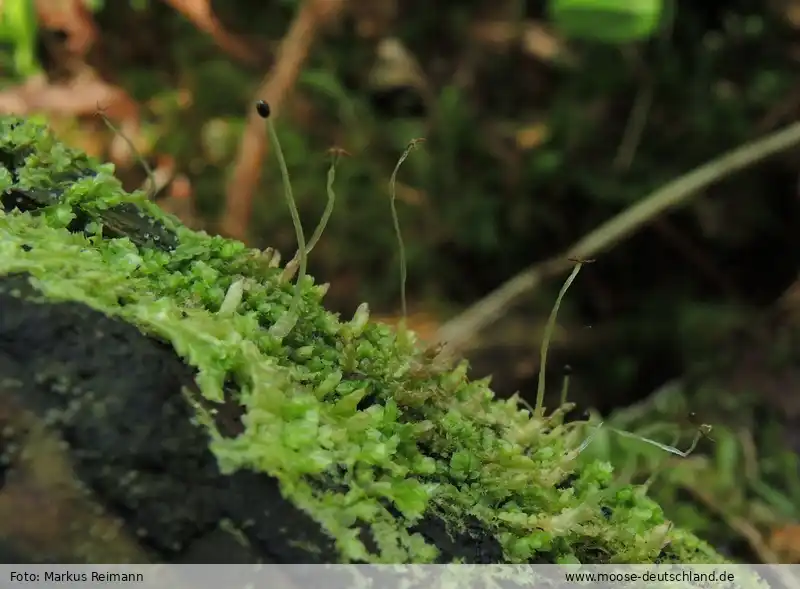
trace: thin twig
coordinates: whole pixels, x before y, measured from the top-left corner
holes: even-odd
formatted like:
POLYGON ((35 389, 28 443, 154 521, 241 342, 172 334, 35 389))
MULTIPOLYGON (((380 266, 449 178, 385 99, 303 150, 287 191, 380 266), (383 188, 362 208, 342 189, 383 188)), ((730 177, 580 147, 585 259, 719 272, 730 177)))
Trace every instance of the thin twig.
POLYGON ((632 163, 642 137, 654 96, 654 82, 648 78, 639 89, 624 132, 622 141, 618 149, 613 165, 614 169, 621 170, 629 168, 632 163))
POLYGON ((592 258, 616 245, 651 222, 662 214, 685 204, 704 188, 730 175, 800 143, 800 121, 763 138, 743 145, 715 159, 672 181, 601 225, 574 244, 567 251, 524 270, 456 317, 442 326, 438 335, 439 341, 446 343, 450 352, 461 350, 483 329, 494 322, 522 297, 534 290, 545 280, 566 271, 572 267, 571 258, 592 258))
POLYGON ((209 35, 226 53, 243 62, 251 65, 257 63, 257 55, 244 41, 225 28, 213 12, 210 0, 164 0, 165 3, 181 14, 199 29, 209 35))
MULTIPOLYGON (((649 70, 645 65, 644 70, 645 80, 639 88, 624 132, 622 141, 618 149, 613 165, 616 170, 627 170, 631 165, 641 140, 655 94, 655 82, 649 70)), ((668 19, 665 26, 659 34, 660 40, 665 43, 669 41, 674 29, 674 19, 668 19)), ((632 49, 627 55, 642 65, 641 53, 632 49)))
POLYGON ((153 200, 157 194, 157 190, 158 186, 155 175, 152 169, 135 145, 131 138, 117 128, 106 115, 98 103, 98 114, 107 128, 115 135, 121 137, 128 147, 133 155, 144 170, 147 176, 147 182, 142 186, 145 186, 148 199, 153 200))

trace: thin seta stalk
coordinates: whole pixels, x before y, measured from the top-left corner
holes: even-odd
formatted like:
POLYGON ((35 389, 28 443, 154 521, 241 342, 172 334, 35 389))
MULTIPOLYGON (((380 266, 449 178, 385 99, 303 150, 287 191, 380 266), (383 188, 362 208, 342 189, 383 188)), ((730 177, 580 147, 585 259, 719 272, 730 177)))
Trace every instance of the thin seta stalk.
POLYGON ((410 142, 399 159, 390 178, 389 186, 390 192, 390 205, 393 224, 399 252, 401 308, 401 320, 399 324, 398 334, 403 344, 407 343, 407 304, 406 295, 407 265, 405 248, 400 227, 399 218, 396 206, 396 185, 397 175, 401 166, 409 156, 413 150, 417 148, 426 139, 422 138, 416 138, 410 142))
MULTIPOLYGON (((329 150, 332 159, 328 170, 326 187, 327 199, 326 207, 320 220, 306 247, 305 252, 306 256, 310 256, 313 249, 317 244, 326 228, 335 206, 336 196, 334 189, 336 166, 341 155, 350 155, 347 151, 341 148, 335 147, 329 150)), ((299 250, 286 266, 281 279, 288 280, 293 276, 296 271, 300 261, 300 250, 299 250)))
POLYGON ((270 329, 270 334, 282 340, 294 327, 298 319, 298 314, 301 296, 301 288, 307 272, 307 254, 305 238, 298 210, 294 198, 288 169, 276 130, 270 116, 271 110, 268 104, 262 100, 257 103, 256 108, 259 115, 266 120, 270 140, 274 146, 277 159, 280 167, 286 203, 290 211, 298 245, 299 261, 299 269, 293 297, 289 310, 275 322, 270 329))
POLYGON ((306 250, 307 255, 309 255, 320 239, 325 229, 334 209, 336 197, 334 189, 336 166, 341 155, 349 155, 344 149, 334 147, 330 149, 331 161, 327 175, 327 182, 326 186, 327 202, 322 216, 313 234, 308 243, 306 250))
POLYGON ((155 175, 152 169, 136 147, 132 140, 112 123, 108 117, 98 104, 97 114, 102 120, 104 124, 113 134, 122 138, 128 146, 132 153, 145 171, 147 178, 148 187, 146 193, 149 200, 153 200, 159 190, 157 184, 155 175))
MULTIPOLYGON (((544 414, 545 374, 548 351, 554 330, 557 316, 561 303, 568 290, 574 281, 582 267, 588 261, 576 261, 576 264, 572 272, 564 283, 549 316, 545 331, 540 353, 540 368, 538 378, 538 383, 535 410, 535 415, 542 418, 544 414)), ((562 403, 566 401, 566 390, 562 388, 562 403)), ((568 379, 566 382, 568 387, 568 379)))

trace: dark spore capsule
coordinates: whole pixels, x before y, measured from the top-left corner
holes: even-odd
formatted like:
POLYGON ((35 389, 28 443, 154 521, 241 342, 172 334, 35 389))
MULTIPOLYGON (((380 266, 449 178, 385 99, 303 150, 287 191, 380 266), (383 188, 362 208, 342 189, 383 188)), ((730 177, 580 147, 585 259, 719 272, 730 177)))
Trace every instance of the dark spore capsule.
POLYGON ((259 100, 256 104, 256 108, 257 112, 261 117, 265 119, 269 117, 271 112, 270 106, 267 102, 263 100, 259 100))

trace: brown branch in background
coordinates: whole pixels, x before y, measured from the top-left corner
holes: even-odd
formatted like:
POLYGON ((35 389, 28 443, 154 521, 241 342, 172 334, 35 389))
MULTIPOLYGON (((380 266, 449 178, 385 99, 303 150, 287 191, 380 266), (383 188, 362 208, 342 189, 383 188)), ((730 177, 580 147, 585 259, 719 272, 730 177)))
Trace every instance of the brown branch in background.
MULTIPOLYGON (((294 86, 319 29, 339 14, 346 0, 307 0, 300 8, 289 30, 281 42, 272 71, 266 76, 259 88, 257 98, 270 103, 273 117, 277 115, 287 96, 294 86)), ((253 108, 249 113, 230 181, 227 186, 225 209, 221 224, 221 232, 229 237, 241 240, 245 240, 251 211, 253 197, 260 179, 262 163, 268 152, 266 129, 263 120, 253 108)))
POLYGON ((704 188, 732 174, 742 170, 770 156, 800 144, 800 121, 767 136, 741 146, 668 183, 601 225, 582 238, 561 254, 524 270, 443 326, 439 332, 439 341, 446 343, 449 352, 462 351, 477 334, 504 314, 523 296, 528 295, 545 281, 570 269, 573 265, 569 258, 593 258, 614 246, 667 212, 684 205, 704 188))
POLYGON ((245 42, 232 33, 228 31, 216 17, 211 8, 210 0, 162 0, 168 5, 181 14, 199 29, 210 36, 222 50, 238 60, 250 64, 256 64, 257 56, 245 42))
MULTIPOLYGON (((739 302, 740 297, 735 286, 710 258, 666 218, 656 218, 653 223, 653 228, 691 263, 711 280, 732 299, 739 302)), ((612 167, 618 172, 628 172, 634 160, 654 97, 654 80, 648 75, 638 91, 624 131, 623 139, 619 147, 612 167)))

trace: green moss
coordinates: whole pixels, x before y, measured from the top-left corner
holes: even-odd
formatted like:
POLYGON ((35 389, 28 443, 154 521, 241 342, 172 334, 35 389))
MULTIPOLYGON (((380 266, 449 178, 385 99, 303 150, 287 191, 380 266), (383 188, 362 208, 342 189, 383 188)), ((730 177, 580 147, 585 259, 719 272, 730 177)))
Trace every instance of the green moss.
POLYGON ((0 152, 4 153, 3 188, 63 195, 35 214, 16 211, 0 216, 0 275, 26 271, 37 289, 50 299, 79 301, 138 326, 143 332, 171 343, 177 353, 197 371, 196 381, 205 401, 186 396, 197 408, 198 421, 208 428, 210 446, 225 473, 245 468, 277 477, 285 497, 309 513, 336 539, 341 561, 398 562, 433 562, 439 551, 411 528, 432 514, 445 520, 452 535, 464 533, 476 519, 501 544, 506 561, 647 563, 655 561, 696 563, 724 561, 707 545, 690 534, 672 528, 659 506, 636 487, 615 484, 609 464, 597 461, 579 468, 576 457, 587 434, 582 424, 563 424, 563 410, 539 419, 519 407, 516 399, 496 400, 487 381, 468 381, 465 363, 448 367, 412 342, 401 344, 392 328, 367 321, 364 305, 352 320, 344 321, 322 307, 324 289, 307 276, 301 285, 298 324, 280 341, 268 329, 289 311, 294 289, 259 251, 247 249, 243 244, 187 230, 140 195, 124 193, 109 166, 100 166, 59 144, 45 129, 28 122, 5 119, 0 122, 0 152), (177 235, 175 248, 147 248, 126 238, 103 238, 103 212, 129 202, 177 235), (205 406, 231 398, 244 408, 242 434, 224 437, 205 406), (368 522, 380 551, 371 554, 358 535, 356 523, 368 522), (85 234, 66 231, 76 217, 90 217, 85 234))

